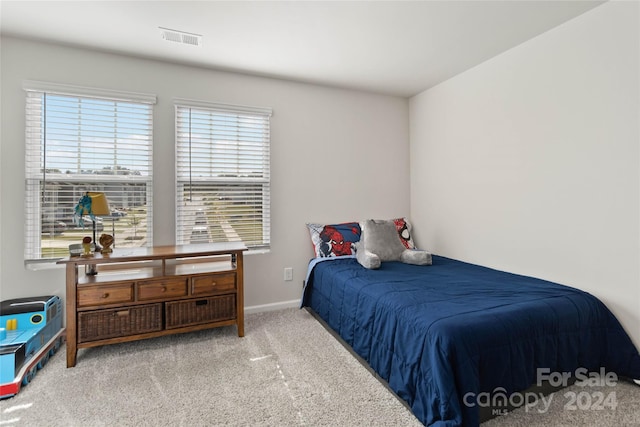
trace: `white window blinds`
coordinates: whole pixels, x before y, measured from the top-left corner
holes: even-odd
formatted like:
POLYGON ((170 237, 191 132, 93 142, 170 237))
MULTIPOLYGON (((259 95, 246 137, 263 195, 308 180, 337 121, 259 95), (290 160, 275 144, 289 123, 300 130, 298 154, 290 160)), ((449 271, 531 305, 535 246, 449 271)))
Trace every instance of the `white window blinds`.
POLYGON ((241 241, 251 249, 269 248, 270 241, 270 109, 213 104, 181 100, 176 100, 176 240, 179 245, 185 243, 241 241))
POLYGON ((25 256, 26 261, 48 260, 68 256, 68 244, 81 242, 84 236, 92 236, 93 223, 89 217, 81 224, 74 220, 74 208, 86 191, 105 192, 112 214, 96 218, 97 237, 104 233, 114 235, 115 247, 152 245, 152 104, 156 102, 154 96, 33 82, 25 84, 26 96, 25 256))

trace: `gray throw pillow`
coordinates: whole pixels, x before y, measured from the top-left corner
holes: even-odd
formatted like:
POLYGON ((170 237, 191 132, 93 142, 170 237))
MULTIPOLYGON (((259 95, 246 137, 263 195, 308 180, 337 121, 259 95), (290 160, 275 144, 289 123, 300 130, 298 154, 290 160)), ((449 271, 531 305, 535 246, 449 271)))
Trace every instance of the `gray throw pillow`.
POLYGON ((398 261, 409 264, 420 265, 431 265, 432 261, 431 254, 425 251, 411 249, 407 249, 400 240, 396 227, 393 221, 378 220, 367 219, 361 223, 362 232, 361 239, 357 247, 356 257, 359 263, 365 267, 371 269, 375 269, 379 267, 381 262, 390 261, 398 261))
POLYGON ((364 244, 365 250, 377 255, 381 261, 400 261, 402 254, 406 248, 399 239, 397 230, 394 223, 390 221, 368 219, 364 221, 362 229, 362 235, 364 235, 365 240, 364 244))

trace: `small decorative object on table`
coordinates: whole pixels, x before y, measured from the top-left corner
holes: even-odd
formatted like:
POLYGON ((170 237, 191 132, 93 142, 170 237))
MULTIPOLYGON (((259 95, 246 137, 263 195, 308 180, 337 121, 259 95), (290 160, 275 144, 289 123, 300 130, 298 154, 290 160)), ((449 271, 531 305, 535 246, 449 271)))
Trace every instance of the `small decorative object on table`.
POLYGON ((77 257, 82 255, 83 253, 83 249, 82 244, 74 243, 76 244, 70 244, 69 247, 70 256, 73 257, 77 257))
POLYGON ((114 252, 112 251, 114 250, 110 247, 114 244, 114 239, 112 235, 106 234, 102 234, 99 239, 99 242, 102 246, 102 254, 106 254, 114 252))
MULTIPOLYGON (((87 236, 82 239, 83 252, 82 257, 86 257, 86 258, 95 256, 94 255, 91 249, 95 250, 95 246, 91 243, 93 238, 87 236)), ((90 276, 97 275, 97 268, 95 264, 85 264, 85 274, 90 276)))
POLYGON ((88 257, 88 256, 92 256, 91 250, 91 246, 92 238, 88 236, 87 236, 83 238, 82 242, 84 253, 83 251, 83 256, 88 257))

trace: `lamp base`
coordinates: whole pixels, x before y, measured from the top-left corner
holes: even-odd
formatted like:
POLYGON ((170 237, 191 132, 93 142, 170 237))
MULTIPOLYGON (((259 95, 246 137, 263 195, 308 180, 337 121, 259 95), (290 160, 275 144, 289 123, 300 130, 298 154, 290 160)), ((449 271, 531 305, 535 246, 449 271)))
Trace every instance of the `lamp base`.
POLYGON ((99 253, 102 252, 102 248, 98 243, 96 236, 96 221, 94 218, 93 223, 93 241, 95 246, 94 251, 95 252, 99 253))

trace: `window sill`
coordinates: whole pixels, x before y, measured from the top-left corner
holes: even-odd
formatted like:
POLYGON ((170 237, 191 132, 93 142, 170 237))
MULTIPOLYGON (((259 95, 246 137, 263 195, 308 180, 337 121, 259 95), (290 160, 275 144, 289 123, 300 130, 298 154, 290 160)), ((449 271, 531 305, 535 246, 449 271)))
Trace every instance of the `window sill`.
POLYGON ((56 264, 57 260, 56 260, 36 261, 30 260, 32 261, 24 261, 25 267, 27 270, 34 271, 61 269, 65 266, 56 264))
POLYGON ((258 249, 254 250, 248 250, 246 253, 246 255, 257 255, 268 254, 270 253, 270 249, 258 249))

